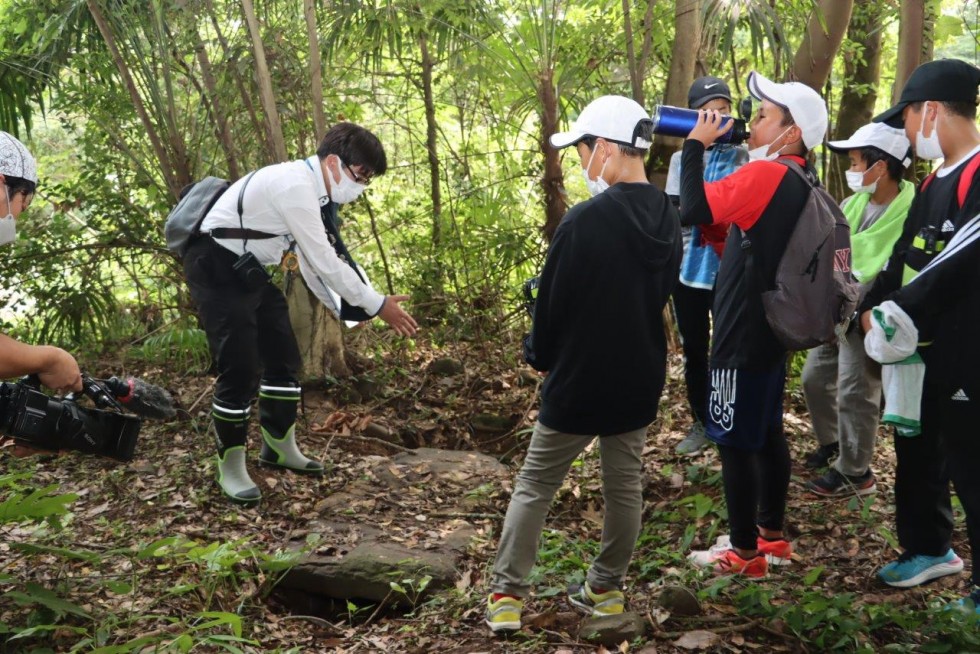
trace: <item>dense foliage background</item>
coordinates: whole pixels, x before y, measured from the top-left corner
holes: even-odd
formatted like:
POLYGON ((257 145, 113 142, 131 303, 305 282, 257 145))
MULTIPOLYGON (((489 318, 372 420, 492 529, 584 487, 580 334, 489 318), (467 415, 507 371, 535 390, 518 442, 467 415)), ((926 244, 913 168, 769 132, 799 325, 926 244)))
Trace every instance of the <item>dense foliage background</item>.
MULTIPOLYGON (((35 338, 77 347, 194 327, 176 263, 163 248, 162 223, 181 186, 208 173, 235 178, 261 165, 310 155, 326 126, 341 119, 362 123, 381 135, 393 166, 362 201, 344 210, 348 237, 380 290, 409 290, 417 312, 465 330, 477 314, 498 324, 516 309, 518 284, 539 266, 545 242, 567 205, 585 196, 573 158, 541 147, 546 136, 566 125, 589 100, 604 92, 632 95, 648 107, 665 100, 682 104, 692 77, 707 72, 727 78, 739 97, 752 68, 781 80, 791 74, 821 88, 831 108, 831 134, 849 130, 889 103, 901 51, 900 14, 913 5, 922 12, 918 60, 935 54, 977 59, 976 1, 959 0, 874 3, 738 0, 660 2, 524 0, 401 2, 228 1, 2 0, 0 4, 0 127, 23 136, 40 158, 40 199, 22 224, 21 241, 4 252, 4 327, 35 338), (808 25, 830 35, 808 39, 808 25), (824 59, 825 72, 806 65, 824 59)), ((840 163, 820 151, 827 184, 840 193, 840 163)), ((650 162, 651 179, 660 181, 671 143, 662 145, 650 162)))
MULTIPOLYGON (((409 538, 446 506, 438 478, 414 483, 408 500, 366 484, 391 462, 380 455, 421 446, 481 449, 508 461, 520 451, 534 417, 537 378, 519 369, 516 338, 526 327, 519 287, 542 263, 548 240, 568 206, 586 197, 576 157, 544 146, 589 100, 606 93, 629 95, 645 106, 684 103, 693 78, 710 73, 727 79, 739 100, 751 69, 778 80, 799 79, 821 91, 831 111, 830 137, 843 138, 891 103, 909 73, 920 63, 943 55, 978 60, 978 0, 362 0, 0 0, 0 128, 18 134, 39 158, 39 196, 18 223, 19 240, 1 251, 0 332, 66 347, 95 371, 137 370, 174 389, 183 410, 180 423, 144 427, 138 459, 125 467, 67 455, 51 462, 5 458, 0 486, 0 651, 281 651, 450 651, 586 649, 549 622, 562 584, 596 550, 597 458, 587 455, 557 501, 557 514, 536 571, 542 612, 520 642, 489 643, 480 628, 481 579, 508 495, 505 480, 491 477, 463 499, 477 508, 463 517, 478 530, 455 591, 418 605, 417 579, 408 616, 348 603, 333 622, 289 616, 268 596, 296 556, 284 549, 285 536, 308 532, 323 499, 360 487, 357 520, 409 538), (176 260, 164 248, 163 222, 182 186, 207 174, 236 178, 262 165, 309 156, 326 127, 345 119, 375 130, 386 146, 390 171, 342 213, 346 240, 380 291, 411 293, 411 311, 426 327, 417 342, 401 341, 371 327, 345 336, 356 356, 352 378, 341 384, 322 365, 307 372, 334 385, 315 398, 304 436, 331 462, 331 475, 304 485, 288 477, 264 477, 261 512, 231 510, 214 490, 207 412, 210 360, 176 260), (434 372, 449 357, 449 374, 434 372)), ((829 506, 792 495, 790 532, 808 555, 801 566, 762 586, 698 579, 683 560, 691 544, 710 545, 726 518, 716 462, 710 452, 693 462, 670 453, 686 427, 680 356, 675 352, 645 461, 647 515, 637 552, 630 603, 653 610, 663 579, 681 579, 712 609, 697 633, 713 635, 702 649, 805 651, 949 651, 980 646, 978 633, 928 603, 963 595, 953 582, 902 592, 872 587, 873 570, 896 551, 888 493, 829 506)), ((809 445, 805 408, 791 381, 786 423, 795 455, 809 445)), ((827 187, 844 196, 843 161, 819 147, 814 154, 827 187)), ((679 142, 662 139, 647 161, 651 180, 662 185, 667 159, 679 142)), ((690 623, 656 623, 654 651, 668 651, 690 623)), ((884 445, 874 463, 882 489, 890 484, 890 449, 884 445)), ((339 343, 341 328, 317 309, 310 316, 328 321, 339 343)), ((322 509, 327 518, 349 514, 350 506, 322 509)), ((306 329, 300 339, 324 337, 306 329)))

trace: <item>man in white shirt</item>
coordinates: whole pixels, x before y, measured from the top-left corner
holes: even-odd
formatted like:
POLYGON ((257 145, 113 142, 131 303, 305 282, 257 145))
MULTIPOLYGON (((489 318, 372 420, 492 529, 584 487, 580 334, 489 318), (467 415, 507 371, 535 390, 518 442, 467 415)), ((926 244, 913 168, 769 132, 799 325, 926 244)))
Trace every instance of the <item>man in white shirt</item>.
POLYGON ((224 493, 237 504, 254 505, 260 501, 261 493, 249 476, 246 465, 247 427, 251 401, 259 390, 259 410, 263 444, 259 463, 307 474, 322 475, 323 465, 302 455, 295 442, 295 417, 301 391, 296 375, 302 363, 283 293, 265 277, 262 266, 278 264, 285 252, 295 252, 303 278, 317 297, 338 316, 363 321, 378 316, 400 334, 410 337, 418 329, 415 320, 399 306, 408 296, 384 296, 375 291, 351 261, 337 229, 337 206, 357 199, 375 175, 383 174, 388 168, 383 146, 373 133, 352 123, 339 123, 327 131, 314 157, 265 167, 235 182, 217 201, 201 225, 201 235, 192 242, 184 258, 185 274, 219 371, 212 408, 218 451, 218 482, 224 493))

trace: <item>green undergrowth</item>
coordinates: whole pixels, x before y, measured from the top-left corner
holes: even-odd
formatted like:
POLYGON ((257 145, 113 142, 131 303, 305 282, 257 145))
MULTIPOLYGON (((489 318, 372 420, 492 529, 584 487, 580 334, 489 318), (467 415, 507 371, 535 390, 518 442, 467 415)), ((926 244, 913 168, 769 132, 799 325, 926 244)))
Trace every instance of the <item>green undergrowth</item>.
MULTIPOLYGON (((59 493, 56 485, 37 485, 30 471, 0 476, 0 526, 8 549, 0 574, 0 652, 90 652, 94 654, 119 654, 128 652, 255 651, 259 643, 249 636, 247 624, 250 605, 263 602, 279 576, 293 564, 300 552, 267 552, 244 539, 227 542, 198 540, 176 535, 142 539, 131 546, 111 548, 76 543, 71 508, 78 495, 59 493)), ((131 528, 125 519, 99 524, 109 543, 131 528)))

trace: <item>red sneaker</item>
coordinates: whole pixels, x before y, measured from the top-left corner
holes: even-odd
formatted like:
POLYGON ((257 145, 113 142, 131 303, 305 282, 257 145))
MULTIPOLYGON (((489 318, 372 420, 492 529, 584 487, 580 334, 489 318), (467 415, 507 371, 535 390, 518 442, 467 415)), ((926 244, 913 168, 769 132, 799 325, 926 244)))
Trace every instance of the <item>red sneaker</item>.
POLYGON ((747 560, 738 555, 733 549, 721 549, 717 545, 710 550, 692 552, 688 557, 695 566, 702 567, 710 567, 717 574, 738 574, 753 578, 762 578, 766 576, 768 571, 768 563, 765 556, 761 554, 747 560))
MULTIPOLYGON (((759 536, 757 539, 757 548, 760 554, 765 556, 768 565, 784 566, 792 563, 792 556, 793 550, 792 543, 783 539, 777 540, 767 540, 759 536)), ((718 537, 714 546, 708 551, 721 553, 725 550, 731 549, 730 535, 726 534, 718 537)))

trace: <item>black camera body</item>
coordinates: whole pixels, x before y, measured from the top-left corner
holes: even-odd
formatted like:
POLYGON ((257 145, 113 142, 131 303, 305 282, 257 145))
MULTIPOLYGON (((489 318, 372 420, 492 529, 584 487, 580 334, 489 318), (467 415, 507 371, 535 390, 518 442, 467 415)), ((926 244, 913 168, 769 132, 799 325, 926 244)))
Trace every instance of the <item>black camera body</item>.
POLYGON ((87 408, 78 405, 73 394, 60 398, 48 396, 39 390, 40 386, 36 379, 28 377, 14 383, 0 382, 0 432, 24 444, 38 449, 55 451, 65 449, 106 457, 125 462, 133 458, 142 420, 138 417, 122 413, 119 405, 97 381, 83 377, 84 393, 100 406, 114 406, 115 411, 87 408))
POLYGON ((536 303, 540 284, 540 278, 536 276, 527 280, 523 283, 522 290, 524 301, 523 305, 529 316, 533 317, 534 307, 536 303))
POLYGON ((233 270, 248 291, 255 291, 263 287, 271 278, 268 272, 265 268, 258 260, 253 253, 247 251, 239 257, 233 265, 233 270))

